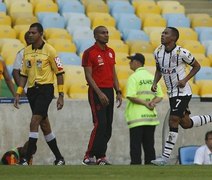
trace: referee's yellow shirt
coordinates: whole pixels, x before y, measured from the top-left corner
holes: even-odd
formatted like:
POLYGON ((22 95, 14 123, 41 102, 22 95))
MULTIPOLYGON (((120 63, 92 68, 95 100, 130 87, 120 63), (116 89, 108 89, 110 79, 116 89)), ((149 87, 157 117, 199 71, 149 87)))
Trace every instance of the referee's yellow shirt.
POLYGON ((23 62, 21 72, 20 74, 28 78, 28 86, 29 88, 34 86, 36 84, 34 83, 43 84, 53 84, 54 82, 54 74, 58 75, 59 74, 64 73, 63 67, 61 62, 58 56, 57 55, 56 51, 52 46, 47 43, 44 43, 40 48, 36 49, 34 49, 32 45, 26 47, 24 51, 23 62))

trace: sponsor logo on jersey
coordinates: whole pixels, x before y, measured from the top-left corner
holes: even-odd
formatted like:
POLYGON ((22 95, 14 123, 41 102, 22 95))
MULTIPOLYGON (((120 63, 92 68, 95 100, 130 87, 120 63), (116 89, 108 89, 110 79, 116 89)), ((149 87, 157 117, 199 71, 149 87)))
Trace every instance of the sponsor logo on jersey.
POLYGON ((164 74, 171 74, 176 73, 176 69, 166 68, 161 68, 161 72, 164 74))
POLYGON ((110 51, 109 53, 109 57, 112 58, 113 58, 113 55, 110 51))
POLYGON ((58 71, 59 71, 63 70, 63 66, 61 62, 59 57, 56 57, 54 60, 58 69, 58 71))
POLYGON ((27 68, 31 68, 32 66, 31 65, 31 61, 30 60, 26 60, 26 64, 27 68))
POLYGON ((41 60, 37 60, 36 62, 37 68, 42 68, 42 61, 41 60))
POLYGON ((99 66, 104 65, 104 63, 103 59, 99 54, 97 58, 97 59, 99 66))

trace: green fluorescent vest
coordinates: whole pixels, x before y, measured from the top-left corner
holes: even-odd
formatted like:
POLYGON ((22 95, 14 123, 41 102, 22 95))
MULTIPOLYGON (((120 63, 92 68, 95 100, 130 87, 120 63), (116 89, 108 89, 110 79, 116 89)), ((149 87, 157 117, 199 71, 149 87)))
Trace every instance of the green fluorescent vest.
MULTIPOLYGON (((130 76, 127 82, 126 98, 127 97, 135 97, 148 101, 152 100, 155 96, 159 97, 163 97, 163 93, 159 83, 157 89, 157 93, 155 93, 151 91, 151 87, 153 83, 154 76, 150 73, 143 67, 140 67, 130 76)), ((125 111, 125 117, 129 128, 146 125, 158 125, 159 123, 158 119, 157 118, 157 114, 156 109, 152 110, 152 111, 145 107, 145 106, 133 103, 127 99, 127 103, 125 111)))

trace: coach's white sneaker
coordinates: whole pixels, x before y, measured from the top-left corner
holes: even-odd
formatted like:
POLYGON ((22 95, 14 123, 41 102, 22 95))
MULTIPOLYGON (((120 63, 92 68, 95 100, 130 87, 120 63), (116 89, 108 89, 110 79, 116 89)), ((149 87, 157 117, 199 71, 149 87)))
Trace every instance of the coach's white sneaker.
POLYGON ((162 157, 160 157, 156 159, 151 161, 152 164, 159 166, 163 166, 167 164, 167 160, 166 160, 162 157))

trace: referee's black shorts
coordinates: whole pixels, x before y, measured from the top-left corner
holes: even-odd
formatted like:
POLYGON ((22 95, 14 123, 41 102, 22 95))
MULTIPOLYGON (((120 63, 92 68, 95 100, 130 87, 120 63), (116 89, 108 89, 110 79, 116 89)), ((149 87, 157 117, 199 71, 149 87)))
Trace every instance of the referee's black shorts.
POLYGON ((38 84, 30 88, 28 88, 27 93, 28 100, 32 111, 33 115, 40 115, 44 117, 44 118, 48 116, 48 109, 51 102, 54 96, 54 88, 53 84, 49 84, 39 85, 38 84))

